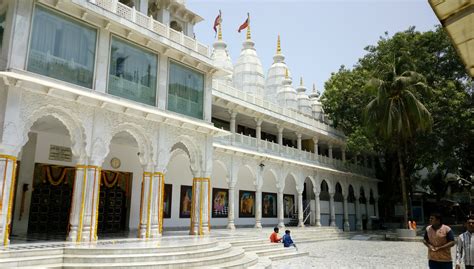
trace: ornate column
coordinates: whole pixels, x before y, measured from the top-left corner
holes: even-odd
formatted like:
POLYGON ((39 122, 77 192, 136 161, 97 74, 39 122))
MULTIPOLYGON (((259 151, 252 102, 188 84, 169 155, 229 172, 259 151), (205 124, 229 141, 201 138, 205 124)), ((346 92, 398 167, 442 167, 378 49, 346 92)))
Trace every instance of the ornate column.
MULTIPOLYGON (((235 230, 234 217, 235 211, 234 213, 235 207, 235 188, 236 182, 230 180, 228 184, 229 190, 229 196, 228 215, 228 220, 227 229, 234 230, 235 230)), ((232 174, 231 177, 232 179, 232 174)))
POLYGON ((151 216, 150 211, 151 213, 152 198, 153 182, 152 177, 153 179, 153 173, 145 165, 144 170, 142 177, 141 187, 140 206, 139 223, 138 232, 138 238, 142 238, 144 239, 150 237, 151 227, 151 216))
POLYGON ((69 222, 70 222, 70 228, 67 241, 86 242, 96 241, 97 239, 98 211, 100 187, 101 167, 93 165, 88 165, 78 164, 76 168, 75 178, 69 222))
POLYGON ((285 227, 284 222, 284 212, 283 193, 283 189, 280 189, 279 187, 277 194, 277 199, 278 207, 277 205, 278 213, 278 227, 282 229, 286 228, 285 227))
POLYGON ((283 132, 284 128, 280 126, 278 126, 278 145, 282 146, 283 144, 283 132))
POLYGON ((297 139, 297 148, 298 150, 302 150, 302 134, 300 133, 296 133, 297 139))
POLYGON ((303 199, 303 188, 299 188, 297 189, 298 193, 298 227, 304 227, 304 216, 303 199))
POLYGON ((151 213, 152 219, 151 223, 150 232, 150 238, 156 238, 162 235, 163 220, 164 198, 164 194, 165 180, 164 173, 160 172, 154 172, 152 180, 153 187, 151 213))
POLYGON ((261 147, 260 146, 261 140, 261 125, 263 121, 263 120, 259 118, 256 118, 254 119, 256 123, 256 132, 257 148, 261 147))
POLYGON ((344 215, 344 231, 350 231, 349 217, 348 212, 348 195, 346 194, 343 199, 344 199, 343 205, 344 215))
POLYGON ((330 226, 335 227, 336 225, 335 209, 334 198, 335 193, 329 193, 330 197, 330 226))
POLYGON ((257 184, 256 189, 256 201, 255 206, 256 204, 255 218, 255 222, 256 222, 254 227, 257 228, 261 229, 262 227, 261 223, 262 215, 262 186, 258 186, 257 184))
POLYGON ((0 208, 0 234, 3 241, 3 245, 6 246, 10 243, 9 237, 11 229, 10 224, 11 226, 12 211, 14 195, 14 190, 16 175, 17 165, 17 161, 16 156, 6 155, 0 154, 0 183, 1 187, 0 208))
POLYGON ((356 194, 358 192, 355 192, 355 203, 356 219, 356 230, 361 231, 363 230, 361 215, 360 202, 359 200, 361 196, 356 194))
POLYGON ((314 148, 314 152, 316 156, 319 155, 318 142, 318 140, 319 142, 318 137, 313 137, 314 148))
POLYGON ((230 117, 230 132, 233 134, 237 133, 236 132, 236 120, 237 112, 233 111, 229 111, 231 119, 230 117))
POLYGON ((313 190, 315 194, 315 226, 317 227, 321 227, 321 225, 320 218, 321 220, 320 211, 320 192, 319 188, 314 187, 313 190))
POLYGON ((367 230, 371 230, 372 229, 371 224, 369 212, 370 199, 366 199, 365 207, 366 209, 367 226, 367 230))
POLYGON ((193 179, 192 194, 193 195, 192 202, 192 207, 190 225, 190 235, 201 235, 208 234, 210 230, 210 208, 209 210, 210 202, 210 178, 207 173, 204 177, 197 177, 193 179))

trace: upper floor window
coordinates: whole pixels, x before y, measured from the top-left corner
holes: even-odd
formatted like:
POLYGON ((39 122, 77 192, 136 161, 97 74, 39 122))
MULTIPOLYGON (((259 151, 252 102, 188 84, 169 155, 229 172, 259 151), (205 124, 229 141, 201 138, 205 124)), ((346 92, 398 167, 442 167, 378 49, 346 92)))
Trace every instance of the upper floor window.
POLYGON ((183 28, 180 23, 174 20, 170 22, 170 28, 179 32, 182 32, 183 30, 183 28))
POLYGON ((110 94, 122 97, 131 100, 154 106, 156 102, 156 94, 157 56, 154 54, 120 39, 113 37, 112 40, 109 72, 108 93, 110 94))
POLYGON ((201 119, 203 118, 204 83, 204 75, 184 66, 170 61, 169 78, 168 101, 168 110, 201 119))
POLYGON ((140 0, 119 0, 119 2, 130 7, 135 7, 135 9, 139 9, 140 4, 140 0))
POLYGON ((96 46, 96 30, 67 17, 52 12, 48 9, 40 6, 36 6, 34 16, 31 37, 27 70, 54 78, 86 87, 92 88, 96 46))

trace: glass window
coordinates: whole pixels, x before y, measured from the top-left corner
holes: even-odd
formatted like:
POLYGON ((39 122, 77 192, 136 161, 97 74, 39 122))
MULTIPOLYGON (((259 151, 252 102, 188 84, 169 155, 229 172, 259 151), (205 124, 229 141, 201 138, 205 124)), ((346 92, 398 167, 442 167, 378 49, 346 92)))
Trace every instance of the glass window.
POLYGON ((168 102, 168 110, 201 119, 203 118, 204 81, 204 75, 189 68, 183 66, 174 62, 170 62, 168 102))
POLYGON ((122 97, 131 100, 154 106, 156 102, 156 89, 157 59, 156 55, 143 49, 114 37, 112 39, 109 73, 108 93, 114 95, 122 97))
POLYGON ((47 9, 40 6, 36 6, 33 25, 27 70, 37 73, 86 87, 92 88, 94 69, 94 64, 96 45, 96 31, 92 28, 61 15, 52 12, 47 9))

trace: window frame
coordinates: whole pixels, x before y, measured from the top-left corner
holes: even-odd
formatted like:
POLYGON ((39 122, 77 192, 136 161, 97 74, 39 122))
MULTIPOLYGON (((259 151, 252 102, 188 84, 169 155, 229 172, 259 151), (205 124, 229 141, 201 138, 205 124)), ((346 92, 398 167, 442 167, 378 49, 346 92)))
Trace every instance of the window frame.
POLYGON ((105 93, 110 96, 123 99, 128 101, 137 103, 141 105, 149 106, 157 108, 159 99, 159 85, 160 63, 160 55, 159 53, 148 48, 124 37, 110 31, 109 36, 108 61, 107 62, 107 72, 106 70, 107 76, 105 85, 105 93), (109 80, 111 64, 112 54, 111 56, 112 48, 112 43, 114 37, 121 41, 125 43, 131 44, 131 45, 155 55, 156 61, 156 71, 155 75, 156 79, 155 88, 155 96, 154 105, 147 104, 120 96, 114 95, 109 93, 109 80))
POLYGON ((32 10, 30 20, 28 40, 26 55, 25 60, 24 71, 46 78, 82 88, 87 89, 95 90, 96 82, 95 84, 96 79, 98 55, 99 41, 100 30, 99 27, 84 21, 80 18, 72 16, 61 11, 50 7, 38 2, 34 2, 32 10), (92 84, 90 88, 70 82, 30 71, 28 71, 28 66, 30 55, 34 22, 36 11, 38 7, 42 8, 46 10, 54 15, 65 18, 78 23, 95 30, 96 34, 95 43, 94 58, 93 63, 94 63, 92 80, 92 84))
POLYGON ((183 63, 171 58, 168 58, 167 69, 167 75, 166 96, 166 111, 171 112, 194 119, 205 120, 205 109, 207 104, 206 103, 206 98, 207 92, 206 94, 207 77, 206 73, 187 64, 183 63), (170 70, 171 64, 172 62, 185 67, 203 75, 203 101, 202 114, 201 118, 196 118, 188 115, 173 111, 169 110, 168 105, 169 101, 169 97, 170 75, 170 70))

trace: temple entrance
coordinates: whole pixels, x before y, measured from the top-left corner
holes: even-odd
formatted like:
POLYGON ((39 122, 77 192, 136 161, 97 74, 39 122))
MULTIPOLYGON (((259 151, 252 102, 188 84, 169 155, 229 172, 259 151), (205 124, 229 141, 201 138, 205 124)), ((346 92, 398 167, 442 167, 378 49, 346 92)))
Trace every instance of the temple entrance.
MULTIPOLYGON (((39 235, 51 235, 66 236, 68 230, 72 191, 72 187, 74 182, 75 168, 71 167, 36 163, 34 172, 33 185, 28 226, 28 235, 38 234, 39 235)), ((20 203, 24 203, 24 199, 21 199, 20 203)), ((22 213, 20 208, 20 215, 22 213)))
POLYGON ((109 171, 103 169, 101 176, 101 183, 99 197, 98 235, 104 235, 114 233, 120 233, 128 230, 127 213, 130 207, 130 185, 133 174, 129 172, 109 171))

